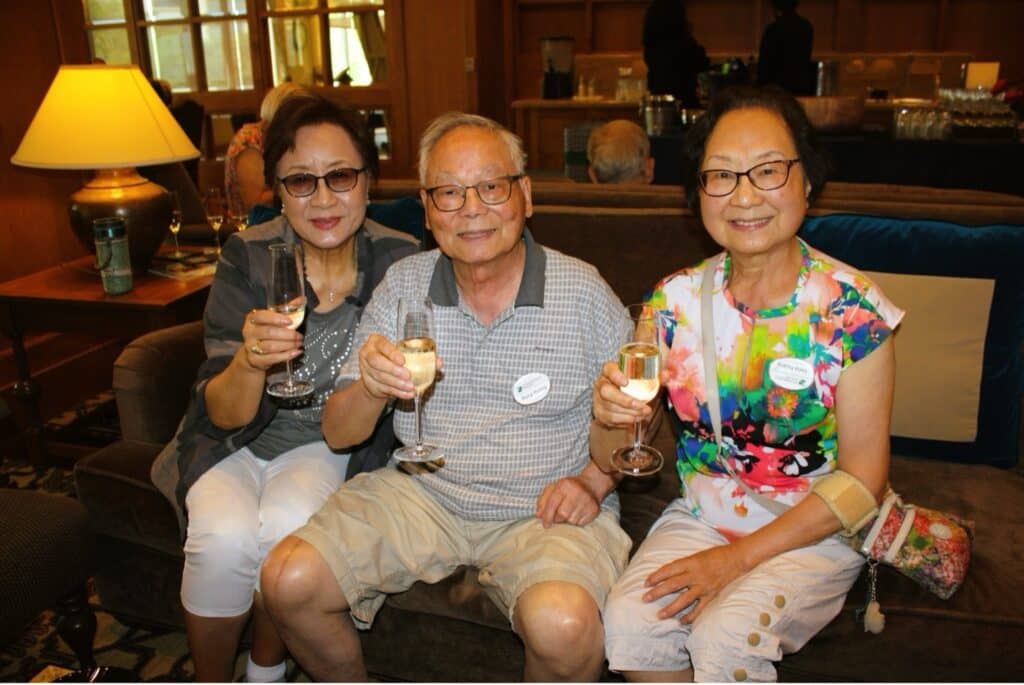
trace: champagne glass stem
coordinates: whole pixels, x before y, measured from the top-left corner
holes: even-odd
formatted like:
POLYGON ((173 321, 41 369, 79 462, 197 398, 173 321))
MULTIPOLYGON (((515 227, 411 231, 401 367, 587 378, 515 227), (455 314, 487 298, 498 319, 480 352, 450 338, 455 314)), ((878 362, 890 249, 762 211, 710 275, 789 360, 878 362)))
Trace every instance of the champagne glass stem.
POLYGON ((642 443, 643 434, 642 436, 642 420, 638 419, 634 421, 634 432, 633 449, 635 450, 639 449, 639 448, 642 443))
POLYGON ((175 251, 176 255, 181 253, 180 248, 177 232, 173 234, 175 245, 175 251))
POLYGON ((289 388, 294 387, 294 381, 292 373, 292 361, 290 358, 286 360, 286 376, 287 380, 286 383, 289 388))
POLYGON ((422 446, 422 418, 421 397, 421 393, 415 393, 414 398, 415 424, 416 432, 416 447, 419 448, 422 446))

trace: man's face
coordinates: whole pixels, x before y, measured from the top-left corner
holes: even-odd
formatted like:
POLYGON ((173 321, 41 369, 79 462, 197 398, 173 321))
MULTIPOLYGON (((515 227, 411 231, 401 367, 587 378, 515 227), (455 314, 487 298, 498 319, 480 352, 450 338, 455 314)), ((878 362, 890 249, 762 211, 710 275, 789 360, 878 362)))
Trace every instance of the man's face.
MULTIPOLYGON (((465 203, 460 209, 448 212, 439 211, 425 191, 421 190, 421 199, 426 211, 426 222, 440 248, 453 262, 456 267, 467 266, 501 265, 506 259, 511 265, 523 231, 525 219, 533 214, 529 179, 524 177, 513 183, 508 200, 496 205, 485 204, 474 189, 467 189, 465 203)), ((426 187, 454 184, 468 188, 481 182, 517 174, 509 149, 496 133, 478 127, 463 126, 447 132, 435 145, 427 164, 426 187)))

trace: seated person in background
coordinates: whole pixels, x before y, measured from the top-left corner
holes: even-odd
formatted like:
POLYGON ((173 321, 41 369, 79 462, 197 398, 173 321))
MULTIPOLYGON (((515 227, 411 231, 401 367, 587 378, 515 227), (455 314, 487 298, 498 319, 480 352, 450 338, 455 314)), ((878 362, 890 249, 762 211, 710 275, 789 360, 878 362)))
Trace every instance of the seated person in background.
MULTIPOLYGON (((838 614, 865 558, 835 535, 869 521, 887 487, 889 460, 889 427, 894 381, 893 331, 904 314, 865 276, 796 238, 808 206, 824 185, 826 168, 812 128, 799 104, 779 89, 722 90, 687 135, 683 171, 689 205, 725 253, 666 277, 655 286, 649 302, 667 318, 663 340, 668 349, 663 379, 678 432, 677 464, 683 491, 655 523, 612 592, 604 611, 609 667, 635 680, 775 681, 774 662, 799 649, 838 614), (721 410, 723 440, 719 450, 708 407, 704 355, 711 357, 721 410), (704 351, 700 291, 711 289, 714 351, 704 351), (704 269, 711 269, 712 284, 701 286, 704 269)), ((603 424, 624 427, 652 410, 619 390, 627 382, 616 363, 608 362, 595 386, 594 415, 603 424)))
POLYGON ((245 124, 236 131, 226 151, 224 169, 225 177, 224 182, 229 214, 236 216, 246 216, 254 204, 269 204, 273 202, 274 190, 265 183, 263 152, 265 132, 278 107, 290 96, 309 93, 293 82, 286 81, 267 92, 261 103, 259 121, 245 124))
MULTIPOLYGON (((439 468, 401 470, 391 467, 363 474, 341 487, 308 524, 278 544, 264 565, 260 584, 271 615, 296 660, 316 680, 347 681, 366 679, 357 629, 368 627, 388 594, 402 592, 417 581, 438 582, 464 564, 479 568, 479 581, 525 643, 527 680, 595 680, 604 661, 600 611, 606 592, 625 565, 631 541, 620 527, 613 480, 590 464, 591 386, 605 358, 616 353, 631 327, 621 303, 592 266, 536 244, 524 222, 532 214, 531 181, 525 174, 521 140, 495 122, 472 114, 448 113, 427 126, 420 145, 421 199, 427 210, 427 225, 440 248, 395 263, 375 292, 353 341, 358 353, 345 362, 323 416, 324 436, 337 449, 362 442, 382 412, 393 411, 397 437, 408 445, 414 440, 413 381, 397 344, 396 313, 399 298, 431 298, 435 315, 437 348, 444 370, 423 405, 424 442, 437 445, 444 458, 439 468)), ((605 439, 605 429, 593 425, 592 441, 605 439)))
POLYGON ((811 60, 813 41, 813 25, 795 11, 799 0, 772 0, 776 19, 766 26, 761 39, 757 69, 757 84, 762 85, 775 84, 797 96, 814 95, 814 80, 812 76, 811 60))
POLYGON ((654 177, 654 160, 650 155, 650 141, 642 128, 633 122, 620 119, 611 121, 593 129, 590 134, 587 146, 587 155, 589 163, 588 176, 593 183, 651 183, 654 177))
POLYGON ((282 680, 284 673, 284 647, 262 609, 256 583, 263 556, 282 537, 301 525, 351 473, 380 465, 394 439, 389 430, 379 432, 367 450, 331 450, 321 435, 320 418, 337 370, 345 360, 364 304, 389 264, 417 250, 411 238, 364 219, 369 187, 378 170, 377 152, 360 115, 317 96, 290 99, 281 106, 266 131, 267 182, 283 204, 283 216, 230 236, 224 244, 203 318, 207 359, 200 369, 191 405, 178 435, 153 464, 153 481, 187 520, 181 596, 188 640, 198 680, 232 682, 236 650, 246 621, 253 616, 252 645, 246 675, 248 681, 282 680), (303 335, 289 327, 291 319, 266 307, 271 272, 270 246, 287 242, 303 246, 307 311, 303 335), (287 406, 269 397, 264 388, 269 378, 281 375, 280 364, 303 355, 295 376, 314 382, 312 399, 287 406))

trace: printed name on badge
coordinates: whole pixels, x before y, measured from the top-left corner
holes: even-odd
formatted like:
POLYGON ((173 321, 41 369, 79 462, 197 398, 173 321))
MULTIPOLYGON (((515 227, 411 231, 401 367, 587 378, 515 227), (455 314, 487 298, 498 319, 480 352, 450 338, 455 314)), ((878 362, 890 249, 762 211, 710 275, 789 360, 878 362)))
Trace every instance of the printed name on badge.
POLYGON ((769 367, 769 376, 772 382, 781 387, 790 390, 802 390, 810 386, 813 380, 813 368, 810 363, 802 359, 789 357, 773 360, 769 367))
POLYGON ((513 386, 513 396, 516 402, 524 406, 531 405, 540 401, 546 397, 550 390, 550 378, 545 374, 537 372, 533 372, 525 375, 516 380, 513 386))

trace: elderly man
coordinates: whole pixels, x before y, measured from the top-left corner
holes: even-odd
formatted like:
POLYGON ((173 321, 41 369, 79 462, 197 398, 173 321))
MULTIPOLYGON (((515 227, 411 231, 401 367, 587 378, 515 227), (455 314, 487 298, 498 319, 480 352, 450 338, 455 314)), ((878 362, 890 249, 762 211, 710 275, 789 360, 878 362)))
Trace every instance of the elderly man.
POLYGON ((356 627, 368 627, 388 593, 402 592, 418 580, 437 582, 464 564, 478 567, 480 584, 507 615, 525 647, 527 680, 593 680, 600 674, 604 656, 600 612, 607 590, 624 567, 631 542, 619 525, 613 480, 588 460, 588 444, 605 454, 622 436, 591 423, 591 388, 604 360, 616 355, 631 326, 620 302, 592 266, 536 244, 523 222, 532 214, 531 188, 519 139, 489 118, 450 112, 431 123, 420 145, 421 196, 428 225, 440 249, 408 257, 393 266, 375 292, 355 335, 359 350, 340 371, 336 391, 325 407, 322 424, 327 442, 339 449, 364 441, 383 412, 394 406, 396 434, 408 445, 416 434, 409 400, 415 396, 412 377, 395 345, 398 298, 431 298, 435 314, 439 378, 422 407, 425 441, 439 446, 444 466, 409 473, 389 467, 355 478, 336 492, 306 526, 281 542, 263 565, 262 590, 269 610, 295 658, 316 679, 342 681, 366 678, 356 627))
POLYGON ((592 130, 588 140, 587 153, 589 162, 588 175, 592 183, 652 183, 654 176, 654 160, 650 155, 650 141, 642 128, 633 122, 619 119, 611 121, 592 130))

